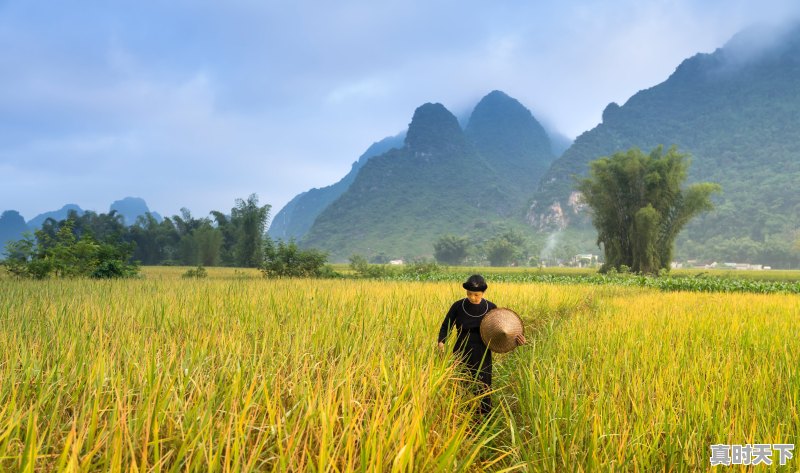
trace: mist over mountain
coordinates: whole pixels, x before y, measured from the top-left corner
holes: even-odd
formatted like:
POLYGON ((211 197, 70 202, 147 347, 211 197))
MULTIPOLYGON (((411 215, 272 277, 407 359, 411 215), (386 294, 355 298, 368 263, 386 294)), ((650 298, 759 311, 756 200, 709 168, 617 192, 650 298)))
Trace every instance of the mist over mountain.
POLYGON ((573 144, 574 140, 568 137, 557 131, 547 130, 551 143, 551 149, 552 153, 555 157, 559 157, 573 144))
POLYGON ((522 219, 528 195, 553 158, 549 138, 541 126, 519 102, 496 90, 485 97, 473 112, 464 132, 455 116, 440 104, 426 104, 417 108, 408 129, 403 147, 372 158, 361 169, 347 191, 320 214, 304 239, 303 244, 328 250, 334 260, 341 260, 356 252, 370 256, 380 254, 398 258, 431 256, 435 240, 447 233, 470 236, 488 235, 496 223, 522 219))
POLYGON ((791 243, 800 223, 800 153, 800 29, 796 26, 781 32, 766 32, 761 29, 748 30, 735 36, 723 47, 710 54, 698 54, 682 62, 665 82, 635 94, 622 106, 612 103, 605 108, 601 125, 579 136, 571 147, 555 162, 542 180, 527 218, 537 231, 549 232, 565 228, 582 229, 588 242, 594 239, 593 229, 573 190, 572 174, 586 175, 589 161, 635 146, 647 151, 660 144, 673 145, 693 156, 688 182, 709 181, 722 184, 723 194, 715 199, 718 209, 691 222, 678 240, 677 257, 784 265, 792 263, 791 243))
POLYGON ((291 239, 300 240, 308 231, 319 214, 349 188, 359 171, 370 158, 384 153, 394 148, 402 148, 405 137, 405 132, 395 136, 385 138, 371 145, 353 164, 349 173, 335 184, 321 188, 315 188, 297 195, 288 203, 272 218, 268 233, 273 238, 287 241, 291 239))

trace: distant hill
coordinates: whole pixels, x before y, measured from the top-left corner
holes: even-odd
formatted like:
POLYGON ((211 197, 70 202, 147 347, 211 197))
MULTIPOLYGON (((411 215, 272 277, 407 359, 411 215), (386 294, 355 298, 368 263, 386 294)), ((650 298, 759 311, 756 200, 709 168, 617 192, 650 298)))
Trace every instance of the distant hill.
POLYGON ((717 198, 717 210, 692 222, 678 241, 677 257, 760 263, 783 266, 799 263, 790 248, 794 232, 800 228, 800 117, 800 27, 781 32, 750 30, 736 36, 722 48, 710 54, 699 54, 683 62, 665 82, 636 94, 622 106, 612 103, 604 110, 602 124, 578 137, 570 148, 554 163, 542 180, 528 213, 528 220, 537 230, 546 232, 561 228, 585 229, 588 243, 595 238, 588 216, 581 208, 573 191, 572 174, 586 174, 588 161, 634 146, 648 151, 659 144, 674 145, 693 156, 688 182, 711 181, 723 185, 723 195, 717 198))
POLYGON ((514 195, 514 201, 508 203, 523 210, 532 192, 554 159, 551 141, 543 127, 521 103, 500 91, 493 91, 483 98, 474 109, 465 130, 465 135, 484 159, 489 167, 495 171, 501 184, 509 194, 514 195))
MULTIPOLYGON (((124 223, 129 226, 135 223, 137 217, 149 212, 160 222, 164 219, 156 212, 151 212, 143 199, 136 197, 127 197, 120 200, 115 201, 110 205, 109 212, 116 210, 124 219, 124 223)), ((57 210, 40 214, 26 223, 31 230, 39 229, 47 218, 52 218, 57 221, 63 220, 67 218, 69 211, 74 210, 78 215, 82 215, 86 211, 76 204, 68 204, 57 210)))
POLYGON ((51 218, 57 221, 66 219, 70 210, 76 211, 78 215, 82 215, 85 211, 75 204, 67 204, 58 210, 44 213, 38 215, 26 223, 33 230, 39 229, 47 218, 51 218))
POLYGON ((118 214, 122 215, 124 220, 123 222, 126 226, 130 226, 134 224, 139 216, 143 216, 149 212, 159 223, 164 219, 156 212, 151 212, 146 203, 145 200, 137 197, 124 197, 126 198, 113 202, 110 206, 109 211, 117 211, 118 214))
POLYGON ((373 144, 354 162, 350 171, 347 175, 335 184, 319 189, 315 188, 297 195, 272 218, 270 227, 268 231, 270 237, 287 241, 293 238, 299 241, 305 236, 319 214, 349 188, 358 172, 369 159, 393 149, 402 147, 405 136, 405 132, 396 136, 385 138, 373 144))
POLYGON ((10 241, 19 240, 23 238, 23 233, 29 231, 29 228, 24 219, 17 211, 11 210, 6 210, 0 216, 0 259, 4 252, 6 243, 10 241))
POLYGON ((499 92, 492 92, 473 111, 465 132, 461 128, 455 116, 440 104, 425 104, 416 110, 408 129, 403 147, 372 158, 361 168, 351 186, 319 215, 302 244, 328 250, 333 260, 343 260, 355 252, 370 256, 382 253, 393 258, 409 258, 433 255, 433 243, 443 234, 450 233, 461 235, 490 234, 495 223, 522 219, 527 197, 553 157, 548 136, 527 110, 515 100, 499 92))

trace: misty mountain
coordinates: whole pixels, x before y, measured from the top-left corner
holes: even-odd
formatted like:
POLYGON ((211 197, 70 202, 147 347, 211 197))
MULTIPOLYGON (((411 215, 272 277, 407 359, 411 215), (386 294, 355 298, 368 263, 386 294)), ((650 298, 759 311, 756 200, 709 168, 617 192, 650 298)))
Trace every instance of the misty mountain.
POLYGON ((270 237, 287 241, 293 238, 299 241, 308 232, 318 215, 348 189, 355 179, 358 172, 370 158, 384 153, 394 148, 399 148, 403 146, 405 132, 395 136, 385 138, 371 145, 352 165, 350 172, 337 183, 319 189, 315 188, 297 195, 279 211, 271 221, 268 233, 270 237))
POLYGON ((74 210, 79 215, 83 215, 84 210, 76 204, 67 204, 58 210, 43 213, 38 215, 26 223, 33 230, 40 229, 42 225, 49 217, 57 221, 63 220, 67 218, 69 211, 74 210))
POLYGON ((115 211, 123 217, 123 225, 130 226, 134 224, 139 216, 144 216, 150 212, 159 224, 163 219, 157 212, 151 212, 148 207, 144 199, 136 197, 126 197, 123 199, 115 201, 110 205, 109 212, 115 211))
POLYGON ((698 54, 682 62, 665 82, 635 94, 622 106, 612 103, 606 107, 601 124, 579 136, 571 147, 555 162, 542 180, 528 213, 528 220, 537 230, 546 232, 561 228, 584 229, 589 242, 594 239, 593 229, 573 190, 572 174, 586 175, 589 161, 635 146, 647 151, 660 144, 677 146, 679 150, 693 155, 688 182, 711 181, 722 185, 723 195, 716 197, 717 209, 690 223, 678 241, 677 257, 785 265, 791 257, 789 246, 800 223, 800 99, 800 27, 779 33, 751 30, 738 34, 723 47, 710 54, 698 54))
POLYGON ((320 213, 302 244, 328 250, 333 260, 342 260, 355 253, 373 256, 382 253, 390 257, 431 256, 434 242, 445 233, 471 236, 488 235, 496 223, 523 219, 526 200, 533 187, 553 159, 549 138, 541 126, 520 103, 500 92, 491 92, 473 111, 466 129, 462 130, 455 116, 442 105, 428 103, 417 108, 408 129, 403 147, 372 158, 361 169, 347 191, 320 213))
POLYGON ((574 140, 564 135, 559 132, 551 130, 547 130, 551 143, 551 149, 554 156, 559 157, 573 144, 574 140))
POLYGON ((532 190, 536 188, 539 180, 547 170, 554 158, 551 141, 543 127, 522 104, 500 91, 493 91, 486 96, 475 106, 465 130, 465 135, 485 160, 490 168, 494 170, 509 194, 514 196, 514 201, 508 203, 522 209, 529 199, 532 190))
POLYGON ((0 256, 4 253, 6 243, 10 241, 19 240, 23 238, 23 233, 30 230, 24 219, 17 211, 11 210, 6 210, 0 216, 0 256))
MULTIPOLYGON (((149 211, 159 223, 163 218, 156 212, 151 212, 143 199, 135 197, 127 197, 120 200, 115 201, 110 205, 109 212, 115 211, 122 216, 124 220, 124 224, 129 226, 135 223, 137 216, 142 216, 149 211)), ((42 213, 27 222, 28 227, 32 230, 39 229, 47 218, 52 218, 57 221, 65 220, 71 210, 76 211, 78 215, 82 215, 85 211, 79 206, 75 204, 67 204, 58 210, 42 213)))

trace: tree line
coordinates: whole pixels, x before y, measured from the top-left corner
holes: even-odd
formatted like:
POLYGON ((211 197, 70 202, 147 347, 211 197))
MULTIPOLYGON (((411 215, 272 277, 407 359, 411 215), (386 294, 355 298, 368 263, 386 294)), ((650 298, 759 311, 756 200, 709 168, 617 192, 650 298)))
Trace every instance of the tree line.
POLYGON ((123 240, 136 243, 132 258, 144 265, 166 265, 260 267, 264 256, 264 236, 269 219, 270 205, 259 205, 258 196, 253 194, 246 199, 237 199, 229 214, 215 210, 210 212, 209 217, 196 218, 185 208, 181 209, 181 214, 166 218, 159 223, 150 213, 138 218, 134 225, 130 226, 123 240))
POLYGON ((266 242, 266 229, 269 219, 270 205, 260 205, 256 193, 245 199, 237 199, 229 214, 212 210, 209 217, 197 218, 187 209, 182 209, 180 214, 157 221, 151 213, 139 217, 130 228, 124 225, 122 216, 115 211, 105 214, 88 211, 80 215, 72 210, 64 220, 47 219, 39 229, 20 240, 9 243, 5 251, 4 265, 13 275, 42 278, 51 274, 57 276, 117 277, 135 274, 139 265, 165 265, 263 267, 265 260, 265 249, 271 248, 266 242))
MULTIPOLYGON (((486 262, 491 266, 534 266, 539 265, 541 248, 523 234, 513 229, 500 231, 485 241, 477 242, 465 236, 449 234, 442 235, 433 243, 434 259, 441 264, 455 266, 466 264, 468 260, 486 262)), ((574 252, 561 259, 566 260, 573 256, 574 252)))

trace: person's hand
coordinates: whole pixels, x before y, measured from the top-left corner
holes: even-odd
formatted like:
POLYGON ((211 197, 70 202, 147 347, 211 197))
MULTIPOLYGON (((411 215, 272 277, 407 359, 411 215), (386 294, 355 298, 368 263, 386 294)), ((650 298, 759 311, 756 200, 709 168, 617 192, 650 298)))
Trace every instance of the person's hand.
POLYGON ((523 334, 519 334, 521 335, 517 335, 515 339, 518 346, 520 346, 526 344, 527 342, 523 334))
POLYGON ((438 342, 438 348, 440 352, 444 352, 445 346, 446 345, 442 342, 438 342))

